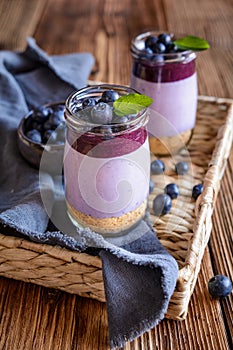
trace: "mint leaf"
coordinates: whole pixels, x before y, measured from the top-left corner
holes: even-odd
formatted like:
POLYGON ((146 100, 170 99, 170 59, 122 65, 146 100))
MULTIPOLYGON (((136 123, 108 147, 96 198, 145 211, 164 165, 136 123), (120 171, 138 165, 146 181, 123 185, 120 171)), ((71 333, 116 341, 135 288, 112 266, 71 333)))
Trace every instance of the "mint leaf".
POLYGON ((153 99, 145 95, 136 93, 126 95, 122 96, 115 101, 113 105, 114 109, 114 113, 119 116, 122 116, 131 114, 135 114, 142 110, 143 109, 148 107, 152 104, 153 100, 153 99))
POLYGON ((201 38, 194 36, 186 36, 183 38, 181 38, 174 41, 174 42, 178 48, 183 49, 189 49, 195 51, 204 50, 209 48, 210 46, 207 41, 201 38))

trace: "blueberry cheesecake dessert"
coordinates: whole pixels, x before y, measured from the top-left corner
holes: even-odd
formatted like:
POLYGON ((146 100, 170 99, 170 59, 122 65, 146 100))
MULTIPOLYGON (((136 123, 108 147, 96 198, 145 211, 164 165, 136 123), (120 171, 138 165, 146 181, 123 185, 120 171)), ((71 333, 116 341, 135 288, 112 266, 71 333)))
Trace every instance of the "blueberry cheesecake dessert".
POLYGON ((149 189, 150 169, 150 156, 147 131, 146 126, 148 118, 147 113, 147 107, 152 103, 152 99, 129 88, 115 85, 98 85, 81 89, 67 98, 65 115, 67 126, 67 135, 65 147, 64 164, 65 191, 68 213, 71 219, 76 226, 89 228, 105 236, 120 235, 125 233, 142 219, 145 214, 149 189))
POLYGON ((167 33, 159 33, 151 31, 143 33, 134 38, 131 44, 131 51, 133 60, 130 86, 138 91, 151 97, 153 101, 148 129, 150 133, 150 147, 152 152, 157 155, 162 155, 175 152, 186 145, 189 140, 196 121, 197 98, 198 94, 197 85, 197 77, 195 65, 195 61, 197 56, 197 51, 203 50, 209 47, 208 43, 203 39, 191 36, 187 36, 180 39, 173 34, 167 33))

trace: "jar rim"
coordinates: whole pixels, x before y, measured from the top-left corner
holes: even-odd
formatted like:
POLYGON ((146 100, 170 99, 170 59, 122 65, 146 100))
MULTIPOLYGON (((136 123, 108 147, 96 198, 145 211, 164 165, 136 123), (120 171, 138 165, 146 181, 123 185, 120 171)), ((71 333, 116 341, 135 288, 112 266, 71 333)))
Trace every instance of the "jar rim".
MULTIPOLYGON (((137 59, 149 61, 153 64, 160 64, 170 63, 181 62, 188 59, 192 60, 196 58, 197 54, 194 50, 189 49, 172 53, 149 53, 144 51, 142 46, 146 38, 153 35, 157 35, 161 33, 161 31, 151 30, 152 31, 147 31, 139 34, 132 39, 131 44, 131 52, 133 57, 137 59), (158 57, 163 57, 165 61, 159 61, 158 57)), ((175 33, 172 33, 164 32, 168 34, 173 38, 175 37, 175 33)))
MULTIPOLYGON (((75 129, 75 127, 86 127, 90 130, 87 130, 88 134, 99 135, 105 135, 109 133, 109 128, 117 128, 121 129, 126 126, 128 127, 124 130, 119 131, 119 135, 130 130, 137 128, 146 124, 148 118, 146 114, 147 108, 143 108, 136 116, 127 122, 103 124, 99 123, 94 123, 90 121, 85 121, 78 117, 78 114, 73 112, 72 108, 79 100, 85 97, 96 97, 97 94, 101 95, 104 91, 109 90, 113 90, 119 92, 125 92, 125 94, 132 93, 136 93, 141 94, 138 91, 128 86, 113 84, 98 84, 94 85, 89 85, 74 92, 70 94, 66 100, 65 104, 66 110, 66 120, 68 124, 75 129), (90 131, 94 128, 98 128, 99 126, 102 129, 100 133, 90 131)), ((114 131, 115 137, 118 133, 114 131)))

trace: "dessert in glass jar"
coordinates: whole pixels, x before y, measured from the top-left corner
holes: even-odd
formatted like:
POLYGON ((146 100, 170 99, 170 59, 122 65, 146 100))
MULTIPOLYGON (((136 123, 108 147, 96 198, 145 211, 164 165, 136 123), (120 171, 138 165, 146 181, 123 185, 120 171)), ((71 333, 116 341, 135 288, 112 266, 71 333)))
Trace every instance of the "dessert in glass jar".
POLYGON ((151 97, 154 101, 150 109, 150 116, 148 128, 150 135, 149 142, 151 151, 157 155, 173 154, 186 145, 190 139, 196 120, 197 98, 198 94, 197 83, 197 76, 195 66, 196 53, 193 50, 181 49, 176 46, 174 42, 175 38, 173 34, 163 33, 159 34, 153 31, 139 34, 132 42, 131 49, 133 60, 130 86, 138 91, 151 97))
POLYGON ((150 168, 150 155, 146 125, 148 120, 147 108, 128 108, 132 105, 121 98, 127 96, 142 96, 131 88, 117 85, 103 84, 84 88, 74 93, 67 99, 66 104, 65 116, 67 125, 67 133, 64 157, 64 168, 65 192, 68 214, 75 225, 82 228, 87 227, 105 236, 116 236, 124 234, 144 217, 147 205, 147 200, 149 188, 150 168))

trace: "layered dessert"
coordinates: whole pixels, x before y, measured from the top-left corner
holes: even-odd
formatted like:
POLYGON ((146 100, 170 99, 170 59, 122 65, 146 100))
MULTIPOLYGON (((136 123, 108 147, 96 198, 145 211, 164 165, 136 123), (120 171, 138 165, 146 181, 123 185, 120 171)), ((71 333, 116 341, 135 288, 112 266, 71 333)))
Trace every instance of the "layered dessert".
POLYGON ((123 94, 128 94, 134 90, 118 88, 111 86, 106 85, 99 87, 92 87, 81 90, 68 99, 66 108, 67 132, 64 161, 65 188, 68 213, 75 226, 88 227, 97 232, 107 236, 123 234, 142 219, 145 213, 149 188, 150 166, 150 159, 148 137, 146 127, 147 117, 145 109, 133 114, 123 115, 117 115, 114 109, 114 103, 123 94))
POLYGON ((153 103, 150 110, 150 117, 148 129, 150 136, 150 148, 153 153, 157 155, 161 155, 175 152, 186 145, 190 138, 192 130, 195 126, 197 103, 197 79, 195 67, 195 62, 196 54, 190 50, 182 50, 177 48, 171 35, 164 33, 158 35, 152 31, 138 36, 133 40, 131 49, 133 57, 133 61, 131 79, 130 85, 136 90, 153 98, 153 103))

